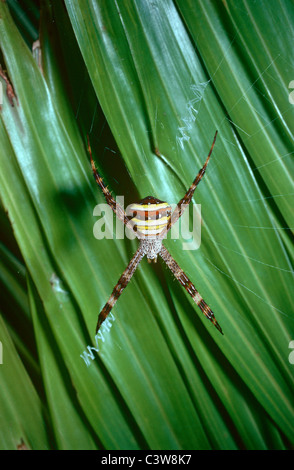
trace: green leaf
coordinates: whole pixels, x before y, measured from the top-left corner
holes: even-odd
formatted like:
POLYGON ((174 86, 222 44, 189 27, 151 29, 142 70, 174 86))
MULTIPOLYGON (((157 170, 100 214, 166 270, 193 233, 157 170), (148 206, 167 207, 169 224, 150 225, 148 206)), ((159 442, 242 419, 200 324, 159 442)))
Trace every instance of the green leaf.
MULTIPOLYGON (((5 95, 1 113, 1 195, 29 274, 30 309, 48 415, 53 448, 160 449, 281 449, 293 441, 293 367, 288 360, 289 344, 294 337, 292 298, 292 201, 293 106, 289 101, 288 85, 294 73, 293 60, 284 65, 292 42, 290 26, 280 40, 275 3, 235 1, 220 2, 208 1, 65 1, 66 12, 60 2, 44 2, 41 25, 42 67, 40 71, 15 26, 5 3, 0 3, 1 51, 17 97, 12 108, 5 95), (148 265, 144 259, 98 336, 94 337, 96 318, 136 248, 136 242, 126 239, 94 239, 94 205, 106 202, 92 177, 85 143, 88 132, 98 169, 114 194, 125 196, 125 206, 149 194, 175 204, 182 198, 206 159, 216 129, 220 131, 205 176, 193 198, 201 206, 202 224, 200 249, 192 251, 183 237, 175 241, 171 236, 164 242, 214 312, 225 334, 221 336, 164 267, 148 265), (116 143, 109 138, 105 117, 116 143), (271 44, 275 32, 279 40, 271 44)), ((279 20, 287 25, 294 14, 291 2, 279 4, 279 20)), ((121 229, 119 222, 108 230, 121 229)))
POLYGON ((1 349, 1 361, 0 365, 1 369, 0 379, 1 395, 1 424, 0 435, 1 449, 16 450, 18 446, 24 445, 28 448, 39 449, 49 449, 49 444, 43 415, 44 411, 42 403, 18 355, 12 340, 6 327, 5 322, 1 314, 0 319, 1 349))

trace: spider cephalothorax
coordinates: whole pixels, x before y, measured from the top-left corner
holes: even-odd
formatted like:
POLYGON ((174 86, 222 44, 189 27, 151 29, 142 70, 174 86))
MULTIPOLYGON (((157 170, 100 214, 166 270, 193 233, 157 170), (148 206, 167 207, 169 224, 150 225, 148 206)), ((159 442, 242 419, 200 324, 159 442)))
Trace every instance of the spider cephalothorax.
POLYGON ((144 255, 146 255, 148 262, 157 262, 157 258, 161 250, 162 246, 162 240, 158 239, 141 239, 140 242, 140 249, 144 255))
POLYGON ((102 190, 107 202, 117 216, 127 227, 131 229, 136 236, 140 240, 140 244, 137 250, 126 269, 121 276, 112 293, 108 301, 103 308, 99 315, 96 329, 96 333, 110 312, 124 289, 131 279, 139 263, 145 255, 150 263, 152 261, 156 262, 158 255, 163 259, 176 278, 189 294, 204 314, 222 334, 222 329, 216 320, 212 311, 203 299, 195 287, 164 246, 162 242, 168 232, 173 225, 181 216, 186 207, 190 204, 195 190, 204 175, 206 168, 214 146, 217 134, 216 131, 210 151, 204 165, 198 173, 195 179, 185 195, 179 202, 172 213, 170 204, 150 196, 146 197, 138 203, 131 204, 129 208, 131 212, 131 217, 127 215, 123 209, 113 198, 96 169, 92 158, 91 149, 88 140, 88 147, 91 159, 92 170, 96 181, 102 190))

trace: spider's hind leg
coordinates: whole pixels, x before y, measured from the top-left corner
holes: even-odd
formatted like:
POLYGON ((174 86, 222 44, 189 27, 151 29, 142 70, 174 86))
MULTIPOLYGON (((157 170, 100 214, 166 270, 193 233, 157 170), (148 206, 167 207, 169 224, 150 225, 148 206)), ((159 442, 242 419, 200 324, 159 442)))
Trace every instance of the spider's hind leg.
MULTIPOLYGON (((166 228, 162 230, 161 235, 160 233, 159 238, 165 238, 166 234, 182 215, 184 211, 190 203, 192 199, 194 192, 204 175, 210 158, 217 138, 218 131, 216 131, 214 137, 209 153, 205 162, 203 166, 199 171, 197 175, 192 184, 182 199, 178 203, 172 214, 170 219, 166 228)), ((155 151, 156 155, 160 155, 159 151, 156 147, 155 151)))
POLYGON ((116 202, 107 186, 105 184, 101 176, 97 170, 93 159, 92 154, 89 138, 87 135, 88 147, 88 151, 90 156, 92 172, 96 182, 101 189, 103 193, 107 203, 111 208, 118 218, 138 237, 137 233, 133 229, 133 227, 128 218, 122 206, 116 202))
POLYGON ((199 171, 195 179, 190 187, 184 196, 179 202, 173 214, 172 213, 171 223, 170 227, 171 226, 179 219, 186 208, 190 203, 192 199, 194 192, 204 175, 211 155, 214 147, 218 131, 216 131, 214 137, 208 156, 203 166, 199 171))

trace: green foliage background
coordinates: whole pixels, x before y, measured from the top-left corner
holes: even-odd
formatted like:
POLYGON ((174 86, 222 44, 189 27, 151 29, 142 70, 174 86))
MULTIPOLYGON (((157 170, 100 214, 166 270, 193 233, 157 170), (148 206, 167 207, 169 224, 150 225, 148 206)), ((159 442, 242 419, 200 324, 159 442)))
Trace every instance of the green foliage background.
POLYGON ((294 339, 293 290, 293 141, 294 107, 290 100, 289 82, 294 79, 293 38, 294 8, 292 0, 223 0, 89 0, 41 1, 40 15, 38 1, 0 2, 1 63, 13 85, 17 97, 12 108, 5 93, 6 85, 2 79, 3 95, 0 124, 1 148, 0 152, 2 213, 0 338, 3 348, 3 362, 0 366, 0 448, 15 449, 22 441, 30 449, 285 449, 294 447, 293 364, 289 361, 290 341, 294 339), (100 310, 136 248, 136 241, 93 238, 94 205, 105 202, 93 179, 86 148, 86 133, 90 137, 97 166, 114 195, 125 195, 125 205, 149 195, 174 203, 180 200, 206 158, 216 129, 220 133, 206 174, 193 199, 202 206, 202 241, 199 251, 183 250, 183 240, 168 239, 165 244, 213 310, 224 332, 223 338, 205 318, 163 265, 151 266, 144 260, 112 313, 116 319, 95 338, 95 323, 100 310), (32 44, 39 36, 41 48, 33 51, 32 44), (162 159, 153 154, 154 148, 159 147, 162 159))

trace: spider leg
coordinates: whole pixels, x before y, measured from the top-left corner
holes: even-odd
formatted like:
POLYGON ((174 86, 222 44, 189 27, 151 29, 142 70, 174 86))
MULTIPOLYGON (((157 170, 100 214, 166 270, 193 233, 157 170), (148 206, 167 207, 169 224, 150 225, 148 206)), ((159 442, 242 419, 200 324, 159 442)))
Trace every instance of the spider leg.
POLYGON ((195 287, 186 275, 173 258, 166 248, 163 245, 159 254, 165 262, 176 278, 180 283, 187 291, 206 317, 210 320, 219 331, 223 334, 222 330, 215 317, 212 311, 203 299, 195 287))
POLYGON ((195 190, 204 175, 211 155, 214 147, 218 131, 216 131, 214 137, 208 156, 203 166, 197 175, 195 179, 183 198, 179 202, 173 212, 166 228, 160 233, 159 238, 163 239, 172 226, 176 223, 190 203, 192 199, 195 190))
POLYGON ((135 271, 138 266, 144 255, 140 247, 139 247, 125 270, 119 279, 118 282, 114 288, 112 293, 108 301, 103 308, 99 315, 97 324, 96 329, 96 334, 104 321, 107 317, 113 307, 127 285, 130 281, 135 271))
POLYGON ((97 183, 100 187, 105 197, 107 203, 119 219, 135 234, 137 238, 139 238, 137 233, 135 232, 131 223, 128 217, 122 207, 116 202, 111 193, 107 187, 104 183, 102 178, 96 168, 92 157, 92 153, 89 140, 89 136, 87 136, 88 144, 88 151, 90 156, 91 162, 92 171, 95 179, 97 183))

